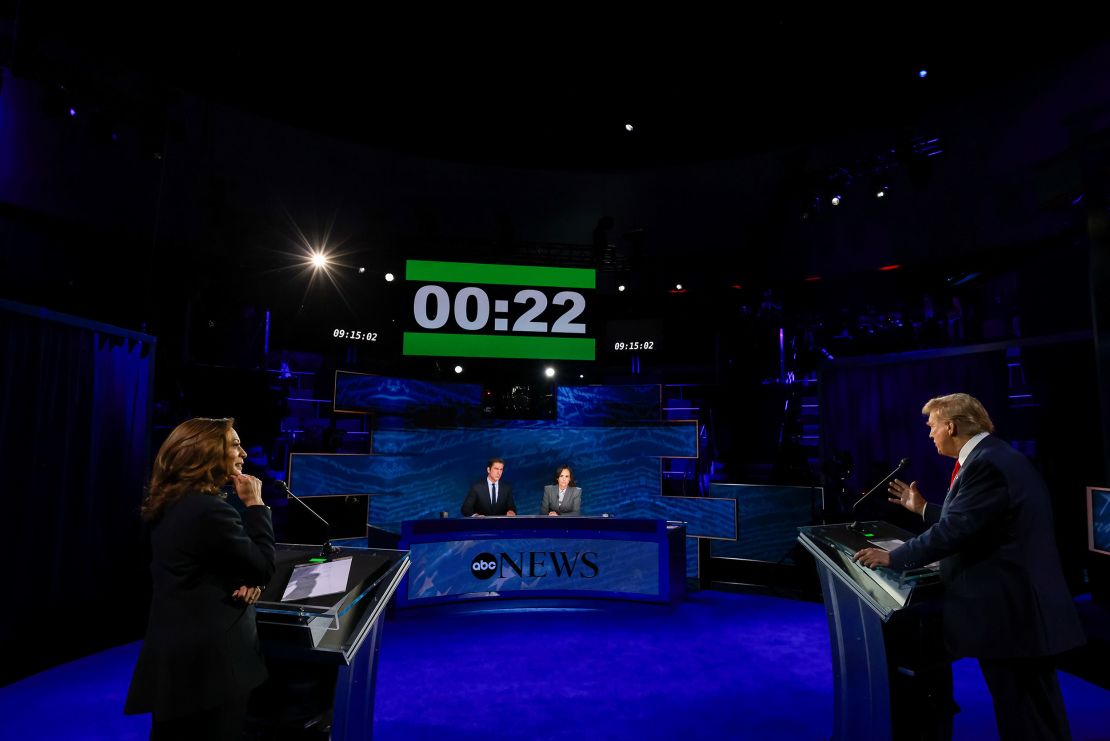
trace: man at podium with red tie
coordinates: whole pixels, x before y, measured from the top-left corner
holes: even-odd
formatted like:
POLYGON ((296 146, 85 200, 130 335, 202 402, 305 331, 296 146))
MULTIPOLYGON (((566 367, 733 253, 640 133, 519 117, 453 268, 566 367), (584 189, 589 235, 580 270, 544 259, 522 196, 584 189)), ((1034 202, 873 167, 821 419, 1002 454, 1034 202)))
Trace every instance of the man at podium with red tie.
POLYGON ((516 516, 516 509, 511 484, 500 482, 506 465, 502 458, 491 458, 487 465, 487 477, 472 484, 461 507, 462 516, 516 516))
POLYGON ((1029 461, 1007 443, 991 434, 995 428, 982 404, 972 396, 960 393, 934 398, 924 406, 930 436, 939 454, 957 459, 943 506, 925 502, 915 483, 907 484, 897 479, 890 484, 891 500, 920 515, 931 526, 922 534, 889 551, 869 547, 854 554, 859 563, 872 569, 881 566, 898 571, 921 567, 939 560, 945 591, 943 618, 945 644, 952 658, 977 657, 992 697, 1000 739, 1070 739, 1070 733, 1053 657, 1086 642, 1064 577, 1055 543, 1051 501, 1046 485, 1029 461))

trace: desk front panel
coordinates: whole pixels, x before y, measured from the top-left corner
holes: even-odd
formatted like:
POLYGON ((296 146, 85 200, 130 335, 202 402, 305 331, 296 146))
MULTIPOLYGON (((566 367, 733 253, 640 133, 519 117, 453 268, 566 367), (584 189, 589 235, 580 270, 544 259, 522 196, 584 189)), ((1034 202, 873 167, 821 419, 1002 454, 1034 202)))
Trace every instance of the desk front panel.
MULTIPOLYGON (((663 522, 645 532, 644 521, 635 521, 626 533, 612 529, 612 520, 604 530, 578 529, 520 529, 521 521, 505 520, 506 530, 499 529, 495 518, 484 518, 481 528, 453 532, 449 524, 442 533, 426 532, 431 522, 405 523, 402 546, 410 551, 413 566, 398 595, 401 606, 460 600, 512 597, 577 597, 623 599, 665 602, 672 600, 673 582, 671 571, 684 575, 684 564, 670 563, 674 557, 684 561, 682 527, 668 527, 663 522)), ((544 517, 536 525, 548 525, 544 517)))

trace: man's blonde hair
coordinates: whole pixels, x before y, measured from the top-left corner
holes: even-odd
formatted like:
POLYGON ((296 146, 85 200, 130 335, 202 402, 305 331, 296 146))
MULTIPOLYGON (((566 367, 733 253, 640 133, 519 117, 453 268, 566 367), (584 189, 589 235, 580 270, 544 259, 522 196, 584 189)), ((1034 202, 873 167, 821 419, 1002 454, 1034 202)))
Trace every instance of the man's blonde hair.
POLYGON ((994 426, 984 406, 974 397, 965 393, 956 393, 930 399, 922 409, 922 413, 926 416, 936 411, 938 418, 956 423, 957 435, 970 437, 981 432, 994 432, 994 426))

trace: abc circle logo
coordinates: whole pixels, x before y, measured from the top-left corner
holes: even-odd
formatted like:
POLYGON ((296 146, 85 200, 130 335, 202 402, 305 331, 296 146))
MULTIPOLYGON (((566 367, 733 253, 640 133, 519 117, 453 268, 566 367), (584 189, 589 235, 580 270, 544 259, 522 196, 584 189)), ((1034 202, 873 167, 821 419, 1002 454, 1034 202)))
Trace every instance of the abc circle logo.
POLYGON ((471 572, 474 577, 481 580, 487 579, 491 577, 496 573, 498 565, 497 561, 494 555, 489 553, 479 553, 473 560, 471 564, 471 572))

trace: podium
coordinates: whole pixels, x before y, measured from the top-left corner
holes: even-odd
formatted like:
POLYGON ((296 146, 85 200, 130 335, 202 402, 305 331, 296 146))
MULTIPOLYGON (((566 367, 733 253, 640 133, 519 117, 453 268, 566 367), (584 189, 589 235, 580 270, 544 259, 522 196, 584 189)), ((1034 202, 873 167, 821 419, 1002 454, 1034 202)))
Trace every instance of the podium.
POLYGON ((256 604, 258 630, 264 655, 296 670, 301 667, 308 675, 313 667, 336 667, 331 733, 333 741, 371 739, 373 731, 374 690, 384 611, 409 567, 409 557, 407 551, 345 547, 336 558, 351 558, 346 587, 342 592, 283 601, 282 597, 295 567, 309 563, 319 554, 320 546, 277 544, 275 576, 256 604))
POLYGON ((884 569, 872 570, 855 563, 851 556, 860 549, 911 539, 913 534, 886 523, 876 521, 799 528, 798 542, 815 557, 829 626, 834 683, 834 741, 849 741, 903 739, 951 739, 952 717, 957 709, 952 699, 951 667, 943 647, 940 623, 941 584, 939 570, 935 566, 899 573, 884 569))

